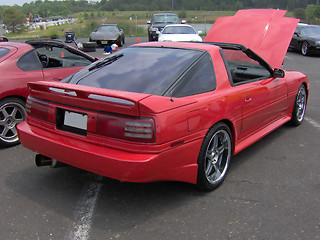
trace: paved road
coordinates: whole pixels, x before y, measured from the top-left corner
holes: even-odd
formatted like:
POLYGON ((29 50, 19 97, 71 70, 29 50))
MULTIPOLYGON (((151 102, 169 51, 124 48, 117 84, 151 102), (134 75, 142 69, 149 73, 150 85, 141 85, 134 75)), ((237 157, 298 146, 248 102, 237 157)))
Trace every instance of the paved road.
MULTIPOLYGON (((300 127, 294 128, 285 125, 234 157, 226 180, 221 187, 211 193, 203 193, 190 184, 171 182, 150 183, 146 184, 121 183, 71 167, 53 169, 49 167, 37 168, 34 164, 34 153, 20 146, 0 150, 0 239, 10 240, 15 239, 63 239, 67 240, 80 239, 162 239, 306 239, 320 239, 320 154, 319 147, 320 125, 320 57, 303 57, 297 53, 288 52, 285 62, 285 68, 303 71, 309 75, 311 89, 306 120, 300 127)), ((94 54, 102 56, 102 48, 94 54)))

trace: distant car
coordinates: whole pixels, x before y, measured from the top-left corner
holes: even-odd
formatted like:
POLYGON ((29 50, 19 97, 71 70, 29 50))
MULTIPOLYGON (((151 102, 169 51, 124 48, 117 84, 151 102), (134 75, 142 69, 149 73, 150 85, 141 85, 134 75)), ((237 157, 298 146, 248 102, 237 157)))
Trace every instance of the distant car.
POLYGON ((5 36, 1 35, 0 36, 0 42, 8 42, 8 40, 5 36))
POLYGON ((123 29, 119 28, 120 27, 116 24, 101 24, 97 30, 97 31, 91 33, 89 38, 89 42, 96 42, 97 45, 109 45, 109 46, 115 43, 119 46, 123 46, 121 45, 125 43, 125 35, 123 29))
POLYGON ((148 37, 149 41, 157 41, 158 39, 158 31, 161 32, 164 27, 169 24, 180 24, 180 20, 177 14, 171 13, 157 13, 155 14, 154 14, 151 21, 147 21, 148 25, 149 23, 148 30, 148 37))
POLYGON ((294 33, 290 44, 289 49, 297 50, 301 52, 301 54, 305 56, 314 53, 320 53, 320 26, 316 25, 302 24, 299 23, 294 33))
POLYGON ((25 103, 28 93, 27 83, 43 80, 60 80, 97 60, 97 59, 65 44, 59 41, 47 40, 33 40, 26 43, 10 42, 4 42, 0 43, 0 131, 0 146, 12 146, 19 143, 16 126, 20 122, 24 121, 26 114, 25 107, 25 103))
POLYGON ((232 156, 236 154, 287 122, 297 126, 301 124, 305 114, 309 90, 308 76, 296 71, 285 71, 280 68, 284 58, 298 19, 282 17, 286 11, 257 9, 243 12, 238 12, 235 16, 224 18, 214 24, 203 43, 185 42, 148 42, 130 46, 81 70, 60 82, 44 81, 29 84, 30 92, 27 102, 27 120, 17 126, 22 145, 36 152, 36 162, 38 166, 51 165, 53 159, 102 175, 122 181, 137 182, 168 181, 181 181, 197 184, 201 189, 212 190, 219 186, 226 177, 232 156), (240 44, 244 42, 253 47, 259 54, 240 44), (231 43, 219 42, 225 39, 231 43))
POLYGON ((159 36, 158 41, 161 42, 178 42, 185 41, 200 42, 203 40, 202 39, 199 35, 200 32, 197 33, 193 27, 189 25, 185 24, 177 24, 175 25, 168 25, 163 29, 161 33, 159 31, 159 36))

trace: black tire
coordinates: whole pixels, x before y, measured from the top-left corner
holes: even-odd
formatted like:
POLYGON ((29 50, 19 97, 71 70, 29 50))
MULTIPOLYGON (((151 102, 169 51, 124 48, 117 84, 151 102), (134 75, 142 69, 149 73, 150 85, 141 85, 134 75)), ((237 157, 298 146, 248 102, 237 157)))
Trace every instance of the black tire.
POLYGON ((122 39, 120 37, 119 39, 116 43, 120 48, 122 45, 122 39))
POLYGON ((217 123, 209 130, 204 139, 200 150, 197 162, 198 163, 198 167, 197 186, 201 189, 207 191, 213 190, 222 184, 226 176, 229 166, 232 154, 233 149, 232 136, 230 129, 226 124, 222 123, 217 123))
POLYGON ((5 147, 10 147, 16 145, 20 143, 18 137, 16 125, 21 122, 23 122, 26 118, 25 102, 22 100, 17 98, 11 97, 3 99, 0 102, 0 146, 5 147))
POLYGON ((125 37, 123 37, 122 42, 123 46, 125 43, 125 37))
POLYGON ((305 114, 307 101, 307 93, 305 85, 302 84, 299 88, 297 95, 295 99, 292 115, 290 122, 292 126, 298 126, 303 122, 305 114))
POLYGON ((302 42, 301 47, 301 54, 305 56, 309 55, 310 53, 309 45, 307 41, 303 41, 305 42, 302 42))

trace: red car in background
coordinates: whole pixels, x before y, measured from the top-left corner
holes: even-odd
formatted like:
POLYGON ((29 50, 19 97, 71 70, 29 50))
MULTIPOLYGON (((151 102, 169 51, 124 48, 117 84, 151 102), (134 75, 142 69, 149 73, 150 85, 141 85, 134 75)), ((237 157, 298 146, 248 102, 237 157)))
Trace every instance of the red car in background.
POLYGON ((27 101, 27 120, 17 126, 22 145, 38 153, 35 160, 38 166, 51 164, 53 159, 93 172, 122 181, 139 182, 162 181, 181 181, 197 184, 201 189, 212 190, 219 186, 225 179, 232 155, 236 154, 280 126, 288 122, 294 125, 300 125, 304 119, 309 89, 308 76, 296 71, 285 71, 280 69, 287 49, 298 20, 284 17, 285 11, 275 10, 240 10, 235 16, 219 19, 213 26, 203 43, 169 43, 153 42, 134 45, 120 51, 85 68, 60 82, 41 82, 29 84, 30 94, 27 101))
POLYGON ((0 36, 0 42, 8 42, 8 40, 5 36, 1 35, 0 36))
POLYGON ((65 44, 59 41, 53 40, 31 40, 26 43, 10 42, 1 42, 0 45, 0 131, 0 146, 12 146, 19 143, 16 127, 17 124, 25 120, 26 113, 25 110, 25 104, 28 93, 27 83, 43 80, 53 80, 58 81, 88 65, 97 60, 97 59, 65 44))

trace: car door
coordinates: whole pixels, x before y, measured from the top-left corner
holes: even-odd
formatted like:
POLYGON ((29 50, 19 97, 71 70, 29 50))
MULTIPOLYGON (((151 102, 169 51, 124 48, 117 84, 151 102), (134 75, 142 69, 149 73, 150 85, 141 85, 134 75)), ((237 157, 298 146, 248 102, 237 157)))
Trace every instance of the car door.
POLYGON ((284 113, 286 109, 287 91, 287 84, 285 78, 277 78, 273 77, 274 73, 272 68, 264 61, 250 50, 245 48, 242 50, 236 48, 232 49, 223 49, 224 59, 225 59, 233 86, 238 93, 241 100, 242 118, 242 129, 240 134, 240 138, 243 138, 258 131, 262 128, 281 117, 284 113))
POLYGON ((267 79, 256 81, 251 82, 240 86, 236 86, 241 94, 242 119, 242 128, 240 138, 244 138, 258 131, 263 127, 265 127, 283 116, 286 104, 287 94, 286 80, 283 78, 267 78, 267 79))
POLYGON ((300 49, 300 42, 301 38, 300 36, 301 32, 300 34, 300 30, 299 26, 298 26, 294 33, 292 37, 292 39, 290 43, 290 47, 296 49, 300 49))

